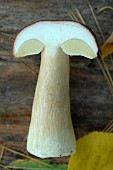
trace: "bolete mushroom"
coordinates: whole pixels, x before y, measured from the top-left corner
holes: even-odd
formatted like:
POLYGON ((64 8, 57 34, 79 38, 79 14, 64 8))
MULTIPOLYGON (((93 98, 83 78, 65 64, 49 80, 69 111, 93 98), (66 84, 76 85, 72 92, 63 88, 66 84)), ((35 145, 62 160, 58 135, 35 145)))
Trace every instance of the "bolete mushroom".
POLYGON ((13 53, 15 57, 22 57, 33 54, 37 54, 41 52, 41 64, 33 103, 31 121, 28 135, 27 144, 27 150, 34 155, 42 158, 51 157, 55 157, 66 156, 75 153, 75 137, 71 119, 70 108, 69 83, 69 76, 70 72, 69 61, 69 56, 76 55, 80 55, 92 59, 97 56, 98 48, 95 39, 93 35, 89 30, 89 29, 79 23, 68 21, 40 21, 24 28, 17 36, 14 43, 13 53))

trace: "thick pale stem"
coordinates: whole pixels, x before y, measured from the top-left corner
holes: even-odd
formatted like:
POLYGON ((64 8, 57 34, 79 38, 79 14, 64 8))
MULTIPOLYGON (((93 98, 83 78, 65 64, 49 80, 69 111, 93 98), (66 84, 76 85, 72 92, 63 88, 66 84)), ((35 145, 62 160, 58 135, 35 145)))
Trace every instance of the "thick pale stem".
POLYGON ((69 56, 63 53, 62 49, 59 48, 56 52, 54 56, 50 57, 48 50, 45 49, 42 53, 40 70, 37 84, 34 99, 33 105, 31 122, 29 130, 28 138, 27 143, 27 150, 34 155, 42 158, 51 157, 55 157, 66 156, 71 154, 75 152, 75 137, 72 125, 70 110, 70 106, 69 85, 69 56))

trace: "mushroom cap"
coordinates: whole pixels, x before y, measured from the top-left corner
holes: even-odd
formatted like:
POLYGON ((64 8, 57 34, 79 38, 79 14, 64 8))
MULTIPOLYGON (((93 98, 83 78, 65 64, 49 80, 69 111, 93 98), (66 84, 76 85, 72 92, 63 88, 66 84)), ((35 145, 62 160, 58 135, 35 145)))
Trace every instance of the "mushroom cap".
POLYGON ((13 55, 16 57, 23 57, 27 55, 36 54, 40 53, 43 49, 47 47, 53 54, 57 49, 61 47, 64 52, 65 53, 69 55, 81 55, 91 59, 96 57, 98 52, 98 48, 94 35, 90 32, 88 28, 81 24, 76 22, 70 21, 41 21, 33 24, 24 28, 17 36, 14 43, 13 51, 13 55))

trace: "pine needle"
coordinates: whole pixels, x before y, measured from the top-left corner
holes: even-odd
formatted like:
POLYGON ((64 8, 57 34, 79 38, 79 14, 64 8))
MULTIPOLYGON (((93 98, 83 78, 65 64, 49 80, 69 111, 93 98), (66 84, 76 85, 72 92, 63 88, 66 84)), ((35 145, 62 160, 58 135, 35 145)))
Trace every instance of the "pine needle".
MULTIPOLYGON (((101 70, 108 85, 110 91, 113 97, 113 88, 111 84, 112 80, 111 76, 110 75, 109 71, 107 68, 108 72, 107 70, 108 73, 108 75, 107 74, 105 70, 106 70, 105 68, 98 58, 96 58, 98 64, 101 69, 101 70), (108 76, 109 75, 110 79, 110 81, 108 77, 108 76)), ((88 4, 94 19, 100 32, 101 32, 103 38, 104 40, 104 36, 99 25, 95 15, 91 6, 89 2, 88 3, 88 4)), ((81 22, 85 25, 86 25, 86 24, 81 14, 78 9, 77 9, 75 5, 73 5, 75 10, 77 13, 78 17, 79 17, 81 22)), ((71 17, 72 19, 72 16, 71 17)), ((101 54, 100 55, 101 57, 101 54)))
POLYGON ((102 31, 97 19, 92 7, 90 3, 88 1, 88 5, 93 16, 93 18, 98 28, 103 39, 104 42, 105 40, 105 38, 102 31))
MULTIPOLYGON (((21 168, 23 167, 19 167, 15 166, 17 167, 11 166, 5 166, 12 169, 16 169, 17 170, 18 169, 23 170, 21 169, 28 170, 48 170, 50 168, 36 168, 30 167, 32 168, 28 167, 25 167, 21 168)), ((59 170, 55 168, 54 168, 54 170, 59 170)))
POLYGON ((26 68, 30 70, 36 77, 37 75, 37 74, 26 62, 19 58, 19 60, 25 67, 26 65, 26 68))
POLYGON ((78 20, 76 16, 73 11, 70 11, 74 19, 74 20, 78 22, 78 20))
POLYGON ((7 147, 0 144, 0 147, 5 149, 6 150, 16 154, 20 155, 24 157, 32 160, 39 163, 49 167, 52 167, 52 165, 50 165, 41 161, 41 160, 33 158, 29 156, 19 152, 12 149, 8 148, 7 147))
MULTIPOLYGON (((0 155, 0 162, 1 162, 4 152, 4 148, 0 148, 2 149, 0 155)), ((5 142, 4 141, 3 146, 5 146, 5 142)))
POLYGON ((113 67, 113 58, 111 54, 110 57, 112 65, 113 67))
POLYGON ((78 22, 77 18, 76 17, 76 16, 72 10, 71 10, 67 12, 69 13, 68 14, 70 18, 74 21, 77 21, 78 22))
MULTIPOLYGON (((113 81, 108 68, 107 67, 106 63, 103 61, 102 60, 103 66, 101 68, 105 78, 107 82, 112 95, 113 97, 113 81), (105 68, 105 72, 104 70, 105 68)), ((93 18, 101 35, 103 39, 104 42, 105 40, 105 38, 102 31, 97 19, 92 7, 90 3, 88 1, 88 5, 93 16, 93 18)))
POLYGON ((105 132, 112 132, 113 130, 113 118, 106 126, 103 130, 105 132))
POLYGON ((81 21, 85 26, 86 24, 81 14, 75 5, 74 4, 74 8, 81 21))
POLYGON ((12 39, 13 39, 15 38, 11 35, 7 33, 3 32, 1 32, 1 34, 12 39))
POLYGON ((101 8, 100 8, 98 12, 99 13, 104 11, 105 10, 113 10, 113 7, 109 6, 105 6, 101 8))
POLYGON ((7 170, 11 170, 10 169, 6 167, 0 163, 0 166, 5 169, 7 170))
POLYGON ((112 88, 113 91, 113 80, 110 73, 108 68, 104 60, 102 60, 104 66, 106 71, 111 84, 112 88))
POLYGON ((72 15, 72 13, 71 15, 72 11, 67 11, 68 15, 71 19, 73 22, 75 20, 72 15))
POLYGON ((96 58, 96 60, 103 74, 108 86, 112 96, 113 96, 113 90, 111 84, 107 75, 103 66, 98 58, 96 58))

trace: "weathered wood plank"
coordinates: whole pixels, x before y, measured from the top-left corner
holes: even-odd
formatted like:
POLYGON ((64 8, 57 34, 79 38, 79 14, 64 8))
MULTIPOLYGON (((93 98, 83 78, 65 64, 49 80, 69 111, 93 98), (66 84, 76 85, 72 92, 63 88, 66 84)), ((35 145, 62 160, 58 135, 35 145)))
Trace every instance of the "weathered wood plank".
MULTIPOLYGON (((112 98, 110 94, 109 90, 103 77, 102 74, 97 65, 92 69, 93 68, 88 68, 89 60, 85 60, 86 64, 82 65, 81 67, 79 62, 79 67, 78 69, 76 64, 71 66, 71 80, 70 84, 71 90, 72 115, 73 117, 74 125, 76 128, 76 124, 80 125, 82 121, 87 123, 87 121, 91 124, 90 128, 94 129, 97 124, 105 126, 103 125, 106 123, 104 119, 105 118, 109 119, 112 118, 112 111, 113 105, 112 98), (77 117, 78 118, 79 122, 77 123, 77 117), (82 115, 85 118, 83 119, 82 120, 82 115), (97 123, 96 125, 94 121, 94 119, 97 123), (101 118, 101 122, 100 120, 99 118, 101 118), (79 118, 81 118, 81 119, 80 121, 79 118)), ((19 122, 24 123, 31 118, 27 118, 27 115, 30 116, 32 105, 36 82, 37 77, 36 77, 30 72, 20 63, 9 63, 3 62, 2 66, 4 67, 2 69, 3 73, 0 77, 1 82, 0 87, 0 96, 1 94, 0 103, 1 113, 0 122, 3 123, 8 123, 19 122), (8 116, 9 120, 4 118, 8 116), (22 119, 25 116, 27 120, 22 119), (11 118, 12 115, 15 115, 15 117, 11 118), (5 114, 7 116, 4 116, 4 112, 5 114), (5 77, 7 77, 6 81, 5 77)), ((75 59, 74 63, 77 63, 75 62, 79 59, 75 59)), ((37 67, 38 71, 39 67, 37 67)))
POLYGON ((21 139, 24 139, 27 134, 28 130, 28 126, 19 124, 3 124, 2 126, 1 124, 0 133, 2 135, 4 135, 4 139, 2 140, 12 140, 13 138, 13 141, 21 139))

